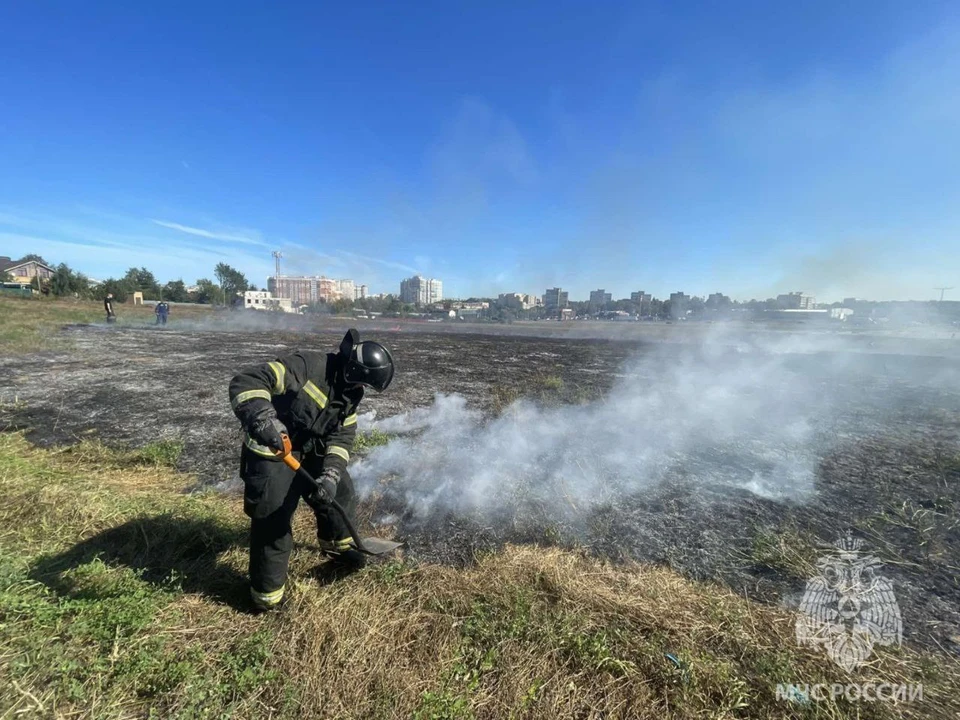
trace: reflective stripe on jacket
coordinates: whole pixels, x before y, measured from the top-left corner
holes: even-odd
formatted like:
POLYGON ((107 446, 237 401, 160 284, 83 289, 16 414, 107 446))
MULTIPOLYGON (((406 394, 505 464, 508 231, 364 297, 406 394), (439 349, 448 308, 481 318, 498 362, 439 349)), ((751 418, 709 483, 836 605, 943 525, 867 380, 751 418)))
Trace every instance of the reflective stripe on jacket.
MULTIPOLYGON (((346 466, 355 442, 358 406, 363 396, 363 387, 346 387, 339 371, 341 360, 339 355, 308 352, 297 352, 247 369, 234 377, 229 386, 231 407, 244 425, 249 427, 249 419, 262 411, 267 403, 272 404, 280 420, 289 429, 295 450, 323 451, 329 465, 341 470, 346 466)), ((258 455, 273 456, 271 451, 247 437, 246 446, 258 455)))

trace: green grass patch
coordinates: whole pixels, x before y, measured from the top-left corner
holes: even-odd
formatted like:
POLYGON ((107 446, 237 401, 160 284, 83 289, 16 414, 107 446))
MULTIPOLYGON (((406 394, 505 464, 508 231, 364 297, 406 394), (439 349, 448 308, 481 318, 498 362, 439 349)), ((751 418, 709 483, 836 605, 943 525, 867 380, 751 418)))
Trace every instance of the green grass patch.
POLYGON ((175 467, 185 446, 181 440, 160 440, 148 444, 132 452, 128 456, 134 464, 156 465, 170 467, 175 467))
POLYGON ((360 454, 368 452, 374 448, 386 445, 391 440, 388 434, 376 429, 372 429, 368 431, 358 432, 354 444, 354 452, 360 454))
POLYGON ((505 410, 522 398, 543 406, 554 407, 565 404, 582 405, 593 399, 588 388, 575 382, 565 381, 561 375, 545 372, 539 372, 525 380, 513 381, 518 384, 497 384, 490 389, 491 407, 495 415, 502 415, 505 410))
POLYGON ((542 390, 547 391, 559 392, 563 390, 564 386, 564 380, 558 375, 543 375, 538 378, 537 383, 542 390))
POLYGON ((60 332, 62 325, 95 322, 98 318, 95 304, 88 302, 57 301, 44 298, 17 298, 0 296, 0 352, 8 354, 33 352, 60 347, 64 344, 60 332))
POLYGON ((469 698, 445 690, 440 692, 427 691, 423 693, 421 703, 414 714, 415 720, 470 720, 475 717, 471 707, 469 698))
MULTIPOLYGON (((47 350, 63 349, 70 347, 69 338, 62 333, 63 326, 75 324, 105 323, 105 314, 101 301, 62 299, 41 297, 21 298, 0 295, 0 352, 7 354, 21 354, 47 350)), ((135 306, 129 303, 115 305, 119 325, 140 326, 153 324, 155 320, 154 307, 141 305, 135 306)), ((171 323, 181 318, 208 317, 212 312, 210 306, 176 306, 173 310, 171 323)))
POLYGON ((32 579, 25 568, 3 563, 0 570, 0 644, 15 656, 8 669, 13 681, 45 688, 57 704, 85 705, 112 686, 128 684, 137 679, 128 675, 130 649, 153 621, 159 609, 171 601, 173 589, 148 583, 130 568, 112 568, 97 559, 72 568, 63 574, 59 593, 32 579))
POLYGON ((180 454, 176 444, 162 444, 126 453, 93 442, 49 452, 31 448, 20 434, 0 434, 0 486, 7 500, 0 509, 0 687, 0 714, 31 712, 44 716, 99 707, 97 716, 122 716, 131 703, 162 716, 206 717, 211 703, 222 710, 244 707, 263 682, 277 675, 264 668, 270 644, 261 636, 223 627, 211 642, 182 629, 190 624, 178 606, 189 596, 210 597, 212 609, 231 606, 242 590, 243 573, 223 560, 243 544, 246 534, 243 522, 227 513, 228 507, 214 498, 177 496, 169 465, 180 454))

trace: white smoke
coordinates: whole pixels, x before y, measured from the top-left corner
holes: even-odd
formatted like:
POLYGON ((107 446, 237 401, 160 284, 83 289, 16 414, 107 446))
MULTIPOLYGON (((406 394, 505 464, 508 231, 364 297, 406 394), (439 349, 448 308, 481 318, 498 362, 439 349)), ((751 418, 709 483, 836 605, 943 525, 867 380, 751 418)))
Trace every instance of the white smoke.
POLYGON ((351 469, 363 494, 384 487, 402 493, 407 509, 422 515, 438 509, 476 511, 532 501, 543 511, 567 513, 648 489, 669 480, 711 492, 735 489, 782 501, 803 501, 814 492, 815 473, 832 421, 834 396, 802 354, 815 350, 810 341, 787 335, 775 341, 713 336, 691 348, 663 347, 635 356, 623 369, 610 393, 587 404, 543 407, 522 399, 491 420, 460 395, 437 394, 433 405, 365 425, 396 436, 351 469))

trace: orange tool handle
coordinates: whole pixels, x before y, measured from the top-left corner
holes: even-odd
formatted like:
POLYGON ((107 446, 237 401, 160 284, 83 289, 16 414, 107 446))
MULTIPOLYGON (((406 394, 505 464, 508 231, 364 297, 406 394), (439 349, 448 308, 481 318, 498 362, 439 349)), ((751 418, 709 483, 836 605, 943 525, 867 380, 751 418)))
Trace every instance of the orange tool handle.
POLYGON ((281 457, 284 463, 294 471, 298 471, 302 465, 297 458, 292 455, 292 444, 288 435, 284 434, 282 435, 283 447, 283 451, 276 451, 276 454, 281 457))

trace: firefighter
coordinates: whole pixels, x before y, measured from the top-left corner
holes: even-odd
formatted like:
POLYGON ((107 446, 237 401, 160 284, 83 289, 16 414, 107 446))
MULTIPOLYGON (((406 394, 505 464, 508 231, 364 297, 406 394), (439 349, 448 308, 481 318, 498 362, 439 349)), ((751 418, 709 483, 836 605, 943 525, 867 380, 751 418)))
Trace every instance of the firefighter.
POLYGON ((161 301, 157 303, 155 310, 156 318, 156 324, 161 325, 166 325, 169 311, 169 304, 165 301, 161 301))
POLYGON ((113 294, 108 292, 104 300, 104 307, 106 314, 106 323, 112 323, 116 321, 116 316, 113 307, 113 294))
POLYGON ((352 570, 364 566, 364 556, 356 550, 345 523, 328 502, 334 498, 353 520, 356 507, 356 492, 346 468, 356 435, 357 411, 366 387, 382 393, 393 379, 394 365, 390 352, 378 342, 360 341, 357 330, 348 330, 337 353, 296 352, 243 371, 232 379, 229 388, 230 404, 247 434, 241 450, 240 476, 244 483, 244 511, 251 519, 249 571, 251 597, 257 610, 268 610, 278 606, 283 597, 292 542, 292 517, 302 497, 316 515, 318 541, 322 550, 328 558, 352 570), (282 435, 288 435, 306 471, 316 479, 321 490, 317 492, 275 455, 283 448, 282 435))

